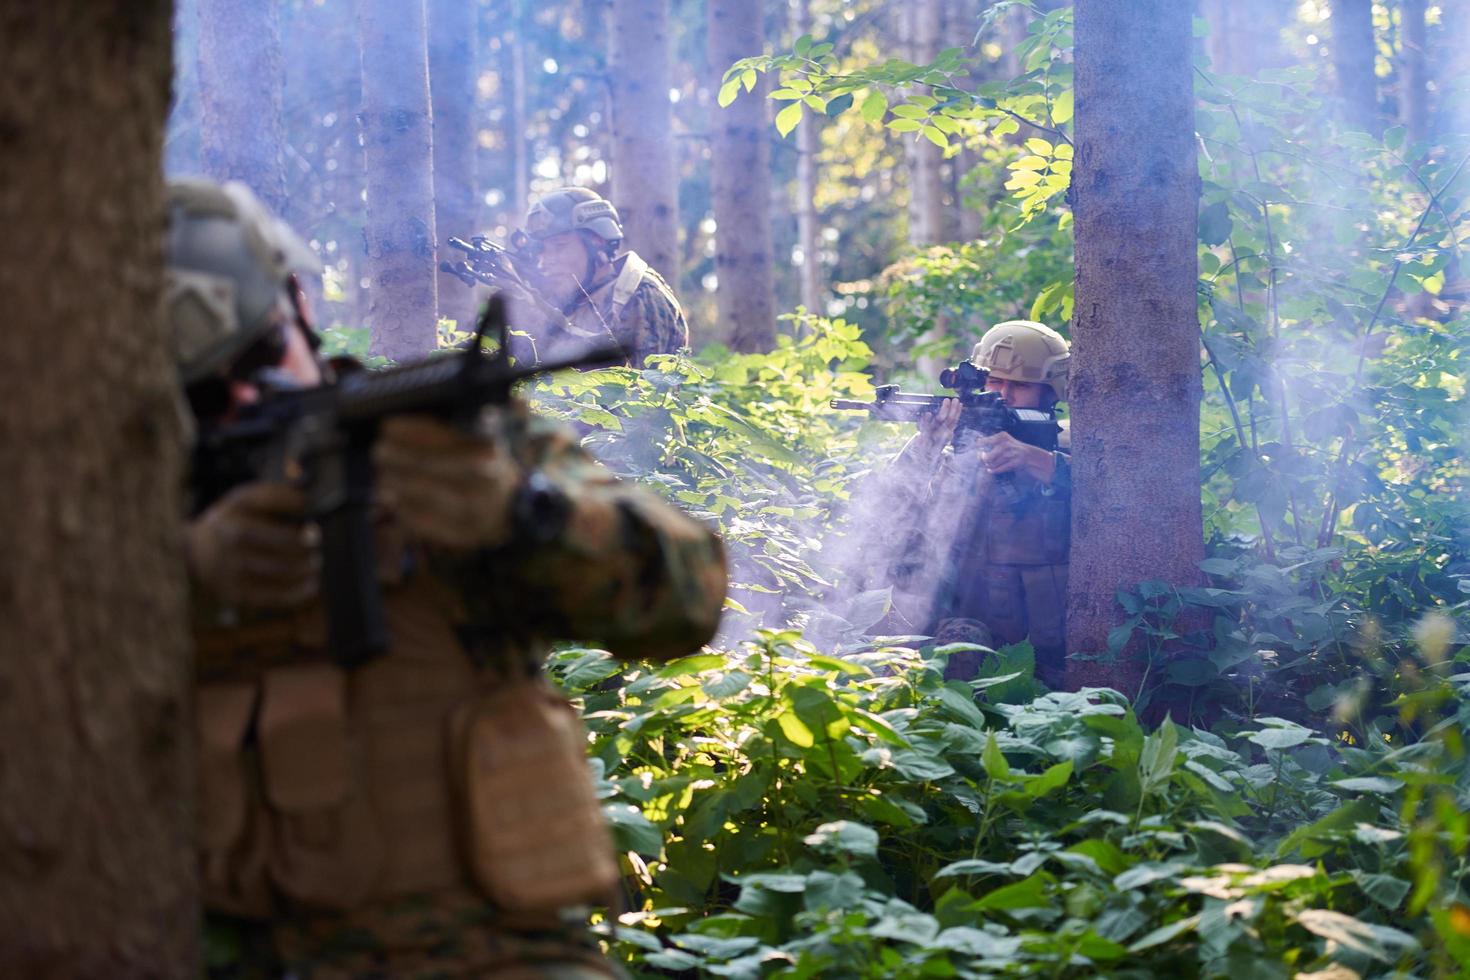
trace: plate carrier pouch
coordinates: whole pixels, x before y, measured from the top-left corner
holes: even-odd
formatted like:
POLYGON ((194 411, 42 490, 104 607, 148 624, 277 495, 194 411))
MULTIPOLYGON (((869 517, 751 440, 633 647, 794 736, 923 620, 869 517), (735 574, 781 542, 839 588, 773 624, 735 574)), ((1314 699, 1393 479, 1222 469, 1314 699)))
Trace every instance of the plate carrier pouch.
POLYGON ((588 764, 586 733, 573 706, 537 673, 528 676, 508 677, 456 711, 450 719, 451 781, 458 799, 464 853, 475 882, 492 902, 511 914, 549 912, 570 906, 608 901, 620 877, 607 825, 595 792, 588 764))

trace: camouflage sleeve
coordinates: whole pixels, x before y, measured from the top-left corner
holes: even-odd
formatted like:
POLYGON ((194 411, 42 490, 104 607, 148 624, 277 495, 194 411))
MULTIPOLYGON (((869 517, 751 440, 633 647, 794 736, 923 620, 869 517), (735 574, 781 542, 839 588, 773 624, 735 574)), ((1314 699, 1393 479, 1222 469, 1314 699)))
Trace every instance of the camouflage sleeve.
POLYGON ((595 643, 624 659, 666 659, 691 653, 713 637, 722 611, 727 583, 723 545, 714 532, 644 488, 620 480, 584 452, 568 428, 530 413, 523 403, 516 403, 503 419, 514 430, 509 439, 524 472, 543 474, 558 490, 569 506, 564 526, 551 542, 535 544, 522 540, 478 557, 466 598, 472 620, 493 629, 518 621, 543 637, 595 643))
POLYGON ((623 310, 616 327, 619 342, 630 352, 633 366, 640 367, 648 356, 658 354, 670 354, 689 345, 689 335, 687 323, 681 307, 666 283, 650 270, 623 310))

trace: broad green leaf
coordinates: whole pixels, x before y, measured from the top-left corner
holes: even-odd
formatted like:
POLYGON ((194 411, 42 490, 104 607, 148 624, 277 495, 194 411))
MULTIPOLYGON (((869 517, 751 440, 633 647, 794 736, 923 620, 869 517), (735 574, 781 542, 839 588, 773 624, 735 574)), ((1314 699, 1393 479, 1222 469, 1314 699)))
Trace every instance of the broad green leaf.
POLYGON ((740 90, 740 79, 737 77, 725 82, 719 89, 717 100, 718 104, 721 108, 727 107, 732 104, 738 95, 740 90))
POLYGON ((1011 773, 1009 765, 998 745, 995 735, 992 731, 988 734, 981 761, 985 771, 994 780, 1005 781, 1009 779, 1011 773))
POLYGON ((876 857, 879 841, 878 833, 865 825, 844 820, 820 825, 815 831, 804 839, 805 845, 821 850, 869 858, 876 857))
POLYGON ((1037 872, 1027 878, 1013 884, 1000 887, 988 893, 973 906, 975 911, 996 910, 1009 910, 1046 907, 1052 906, 1054 900, 1047 893, 1048 883, 1055 879, 1045 872, 1037 872))
POLYGON ((1130 945, 1126 950, 1131 953, 1136 953, 1162 945, 1196 928, 1200 921, 1200 915, 1194 915, 1154 930, 1130 945))
POLYGON ((778 715, 776 720, 783 734, 794 744, 803 748, 811 748, 815 743, 815 738, 813 733, 794 711, 788 710, 778 715))
POLYGON ((861 106, 861 116, 865 122, 871 123, 878 122, 886 113, 888 106, 888 100, 886 94, 878 88, 872 88, 866 96, 861 106))
POLYGON ((793 102, 778 113, 775 119, 775 124, 779 133, 783 138, 789 134, 800 121, 803 111, 803 106, 801 102, 793 102))
POLYGON ((1308 930, 1345 948, 1386 963, 1394 962, 1399 956, 1390 949, 1409 950, 1418 947, 1418 939, 1393 927, 1367 923, 1344 913, 1323 909, 1309 909, 1297 914, 1297 922, 1308 930))

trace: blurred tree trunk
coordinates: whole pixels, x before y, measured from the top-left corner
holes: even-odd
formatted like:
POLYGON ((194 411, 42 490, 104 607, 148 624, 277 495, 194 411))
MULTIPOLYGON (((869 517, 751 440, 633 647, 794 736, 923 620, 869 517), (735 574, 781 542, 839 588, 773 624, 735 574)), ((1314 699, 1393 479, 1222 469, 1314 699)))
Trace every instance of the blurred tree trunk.
MULTIPOLYGON (((772 233, 770 214, 770 167, 765 93, 768 87, 763 76, 753 92, 741 94, 728 108, 714 110, 711 127, 711 193, 716 229, 717 302, 722 332, 733 349, 744 352, 768 351, 776 344, 772 233)), ((708 0, 708 52, 712 89, 718 89, 723 72, 737 60, 763 52, 762 5, 744 0, 708 0)))
MULTIPOLYGON (((979 164, 979 153, 967 147, 962 147, 949 161, 949 184, 947 192, 953 205, 949 210, 951 217, 949 233, 944 237, 948 240, 972 241, 980 237, 983 228, 982 215, 978 209, 965 207, 964 178, 979 164)), ((979 25, 979 7, 976 0, 949 0, 945 12, 945 47, 963 48, 971 66, 963 85, 972 90, 980 85, 991 71, 988 67, 982 67, 982 58, 974 42, 979 25)))
POLYGON ((681 274, 678 238, 678 182, 675 161, 670 61, 669 0, 612 0, 609 67, 613 148, 611 170, 613 196, 625 228, 625 246, 634 249, 670 282, 677 283, 681 274))
POLYGON ((1332 55, 1338 92, 1343 104, 1344 119, 1351 127, 1377 135, 1383 129, 1378 121, 1375 65, 1376 51, 1372 17, 1372 0, 1331 0, 1332 55))
POLYGON ((1406 142, 1410 145, 1428 139, 1428 74, 1426 12, 1426 0, 1402 0, 1401 8, 1400 122, 1406 127, 1406 142))
MULTIPOLYGON (((430 0, 428 7, 428 55, 432 116, 433 182, 436 247, 450 236, 468 237, 477 233, 476 222, 477 200, 475 178, 476 125, 475 121, 476 79, 475 62, 476 6, 463 0, 430 0)), ((474 292, 454 275, 440 272, 437 279, 439 315, 456 320, 461 329, 468 329, 474 317, 474 292)))
MULTIPOLYGON (((944 150, 919 134, 902 134, 909 171, 909 243, 919 248, 942 242, 945 238, 944 178, 944 150)), ((911 0, 901 10, 900 16, 907 17, 908 60, 917 65, 929 64, 935 60, 940 49, 943 0, 911 0)))
POLYGON ((180 548, 182 428, 177 389, 161 320, 162 154, 171 65, 170 2, 8 1, 0 4, 0 185, 0 286, 7 303, 6 336, 0 359, 7 409, 0 417, 0 453, 7 490, 0 531, 0 826, 0 976, 34 978, 196 978, 198 925, 185 590, 180 548))
POLYGON ((514 202, 515 213, 513 221, 518 225, 524 219, 529 207, 531 163, 527 134, 529 130, 527 88, 528 82, 525 64, 525 50, 528 44, 527 29, 529 18, 526 0, 510 0, 512 15, 513 32, 509 45, 511 84, 511 120, 507 130, 509 144, 513 153, 515 186, 511 198, 514 202))
MULTIPOLYGON (((1076 167, 1072 188, 1076 230, 1076 308, 1069 401, 1073 423, 1074 483, 1067 649, 1075 654, 1106 651, 1109 632, 1120 620, 1115 593, 1149 579, 1187 585, 1199 581, 1203 547, 1199 467, 1200 340, 1196 308, 1196 241, 1198 181, 1194 139, 1191 8, 1174 0, 1078 0, 1076 11, 1076 167)), ((1068 664, 1070 686, 1108 686, 1135 696, 1144 666, 1134 658, 1116 662, 1074 661, 1068 664)))
POLYGON ((200 104, 202 163, 205 175, 218 180, 237 180, 246 184, 277 214, 291 220, 282 153, 285 147, 282 113, 282 82, 284 75, 277 4, 252 0, 201 0, 198 7, 197 79, 200 104))
POLYGON ((367 220, 364 232, 367 245, 367 270, 371 283, 369 322, 372 352, 396 361, 422 356, 435 347, 437 311, 432 137, 424 0, 361 0, 359 10, 362 83, 361 123, 365 145, 367 220))
MULTIPOLYGON (((795 204, 798 232, 798 244, 803 257, 800 269, 800 304, 811 314, 825 313, 819 220, 815 199, 818 187, 817 157, 820 151, 821 120, 814 115, 804 120, 796 131, 798 156, 796 177, 795 204)), ((796 0, 795 34, 796 38, 812 32, 811 0, 796 0)))
POLYGON ((1281 39, 1281 31, 1294 12, 1292 6, 1279 0, 1200 0, 1199 14, 1211 25, 1207 49, 1214 71, 1225 74, 1252 75, 1263 69, 1283 67, 1288 61, 1281 39))

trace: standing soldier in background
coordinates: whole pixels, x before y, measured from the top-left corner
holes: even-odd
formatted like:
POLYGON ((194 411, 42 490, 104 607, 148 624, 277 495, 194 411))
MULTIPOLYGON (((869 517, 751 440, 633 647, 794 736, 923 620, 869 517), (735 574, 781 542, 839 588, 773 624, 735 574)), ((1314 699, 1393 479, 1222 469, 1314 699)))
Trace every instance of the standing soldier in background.
MULTIPOLYGON (((887 625, 894 631, 933 635, 937 643, 970 642, 989 647, 1029 639, 1035 649, 1037 677, 1052 687, 1062 685, 1065 665, 1065 616, 1070 537, 1070 461, 1065 438, 1057 452, 1024 443, 1005 432, 954 440, 961 405, 953 399, 921 423, 920 431, 865 492, 877 492, 891 513, 912 514, 909 520, 880 522, 897 539, 885 542, 885 554, 901 556, 887 572, 894 590, 894 611, 887 625)), ((1032 321, 1008 321, 991 327, 974 348, 970 364, 987 373, 986 390, 999 392, 1008 408, 1052 411, 1065 399, 1070 353, 1068 342, 1052 329, 1032 321)), ((978 671, 980 653, 961 653, 950 659, 948 677, 970 678, 978 671)))
MULTIPOLYGON (((389 417, 375 447, 378 575, 391 642, 382 654, 348 664, 328 645, 318 587, 322 550, 298 487, 264 473, 195 508, 186 531, 197 644, 202 878, 209 912, 230 917, 265 963, 243 963, 247 976, 285 972, 294 977, 605 977, 615 975, 586 932, 584 906, 612 895, 620 875, 586 765, 586 739, 573 710, 539 674, 548 639, 597 641, 624 658, 668 658, 694 651, 714 633, 726 585, 721 547, 713 533, 645 490, 618 481, 583 454, 570 436, 515 402, 487 409, 469 431, 429 417, 389 417), (563 505, 529 530, 522 498, 530 487, 554 491, 563 505)), ((201 437, 247 418, 273 388, 330 383, 337 366, 320 362, 304 299, 293 274, 315 266, 311 252, 242 186, 193 181, 170 185, 167 314, 176 358, 201 437)))

